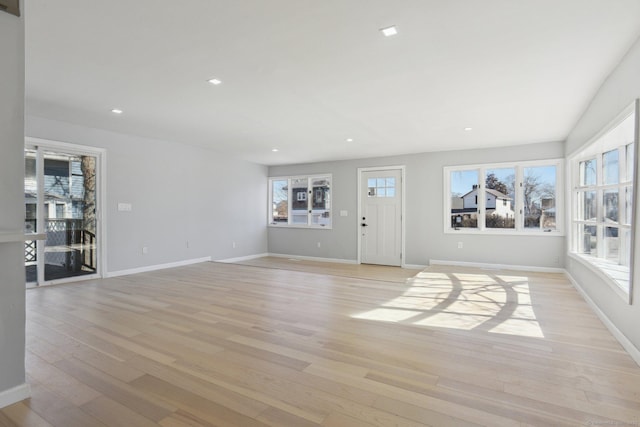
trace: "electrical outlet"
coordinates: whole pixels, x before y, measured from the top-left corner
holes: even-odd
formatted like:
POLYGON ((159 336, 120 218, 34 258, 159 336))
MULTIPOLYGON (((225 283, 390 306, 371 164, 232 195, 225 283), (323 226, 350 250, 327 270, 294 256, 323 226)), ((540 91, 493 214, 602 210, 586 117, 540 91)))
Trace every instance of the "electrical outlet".
POLYGON ((142 249, 142 253, 144 254, 148 254, 149 250, 147 246, 144 246, 142 249))
POLYGON ((185 244, 186 248, 189 248, 189 241, 187 240, 185 244))
POLYGON ((234 240, 232 243, 232 247, 234 250, 237 246, 236 242, 234 240))
POLYGON ((460 249, 464 248, 463 247, 463 242, 458 242, 457 244, 457 248, 460 249))
POLYGON ((317 248, 321 248, 321 242, 317 242, 317 248))

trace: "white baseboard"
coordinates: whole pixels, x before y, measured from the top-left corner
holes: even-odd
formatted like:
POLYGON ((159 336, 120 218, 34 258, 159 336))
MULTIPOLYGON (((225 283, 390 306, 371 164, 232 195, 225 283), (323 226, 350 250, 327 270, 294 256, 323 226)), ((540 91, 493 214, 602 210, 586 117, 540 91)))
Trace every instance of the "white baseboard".
POLYGON ((323 262, 339 263, 348 264, 357 264, 356 260, 339 259, 318 257, 304 256, 285 254, 270 253, 267 255, 273 257, 286 258, 296 260, 303 260, 323 262))
POLYGON ((471 262, 436 260, 429 260, 430 265, 442 265, 466 267, 471 267, 487 269, 504 270, 513 270, 533 272, 558 273, 563 273, 566 271, 562 268, 541 267, 531 266, 500 264, 495 264, 471 262))
POLYGON ((172 268, 190 265, 205 262, 211 261, 211 257, 204 257, 202 258, 192 259, 169 263, 161 264, 154 265, 131 269, 108 272, 105 277, 109 278, 140 273, 154 271, 163 269, 172 268))
POLYGON ((225 263, 232 263, 245 261, 268 256, 270 255, 267 253, 263 253, 261 254, 257 254, 240 257, 230 258, 217 260, 213 260, 216 262, 225 263))
MULTIPOLYGON (((239 262, 268 256, 280 258, 285 258, 295 260, 304 260, 322 262, 326 262, 348 264, 358 264, 357 260, 352 260, 329 258, 294 255, 273 253, 264 253, 262 254, 251 255, 243 257, 215 260, 216 262, 229 263, 239 262)), ((401 268, 414 269, 423 269, 427 267, 426 265, 403 264, 401 268)))
POLYGON ((420 269, 420 270, 424 269, 428 267, 427 265, 409 264, 404 264, 403 263, 402 268, 411 269, 420 269))
POLYGON ((589 296, 576 280, 571 275, 567 270, 565 274, 576 290, 580 293, 587 303, 618 341, 636 363, 640 366, 640 351, 614 324, 589 296))
POLYGON ((20 385, 4 391, 0 392, 0 409, 28 398, 31 396, 30 386, 25 383, 20 385))

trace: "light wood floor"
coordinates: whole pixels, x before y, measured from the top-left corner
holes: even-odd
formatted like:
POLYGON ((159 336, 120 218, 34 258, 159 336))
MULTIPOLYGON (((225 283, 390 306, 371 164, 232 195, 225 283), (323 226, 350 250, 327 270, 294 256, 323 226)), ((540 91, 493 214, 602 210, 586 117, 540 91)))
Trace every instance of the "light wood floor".
POLYGON ((367 279, 374 279, 378 281, 384 281, 405 283, 423 270, 415 269, 405 269, 394 267, 378 265, 338 263, 329 263, 302 259, 266 256, 267 257, 254 258, 236 263, 235 264, 298 271, 327 275, 367 279))
POLYGON ((407 279, 407 272, 396 268, 381 274, 382 280, 374 280, 366 266, 325 265, 326 270, 335 274, 319 274, 313 264, 308 271, 294 271, 279 263, 275 267, 207 263, 118 278, 27 290, 27 372, 33 398, 0 410, 0 426, 45 426, 68 427, 115 426, 324 426, 329 427, 372 426, 499 426, 640 425, 640 370, 563 276, 448 267, 430 268, 407 279))

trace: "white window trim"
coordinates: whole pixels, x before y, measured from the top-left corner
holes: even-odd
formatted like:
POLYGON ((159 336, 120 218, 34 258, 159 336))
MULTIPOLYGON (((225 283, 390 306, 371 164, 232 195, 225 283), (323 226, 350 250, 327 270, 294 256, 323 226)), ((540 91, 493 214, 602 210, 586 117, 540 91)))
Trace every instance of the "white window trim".
MULTIPOLYGON (((328 173, 323 174, 303 175, 280 176, 268 177, 268 202, 267 223, 268 227, 279 228, 314 229, 332 230, 334 220, 333 213, 333 179, 332 174, 328 173), (308 188, 309 190, 313 179, 328 178, 330 182, 331 194, 332 199, 329 211, 331 221, 329 225, 315 224, 311 223, 312 213, 307 213, 307 224, 294 224, 290 223, 292 216, 291 202, 289 203, 288 210, 288 220, 286 224, 282 223, 272 223, 273 191, 273 181, 288 180, 288 200, 292 201, 292 189, 290 184, 291 180, 300 179, 306 179, 308 182, 308 188)), ((311 198, 306 200, 310 203, 311 198)))
MULTIPOLYGON (((635 248, 636 244, 635 237, 636 233, 635 228, 637 223, 638 191, 636 187, 638 170, 638 158, 640 123, 640 99, 636 101, 626 108, 584 144, 567 156, 568 167, 566 173, 567 181, 566 190, 569 195, 567 202, 568 216, 570 224, 567 234, 567 253, 570 258, 577 261, 598 275, 605 284, 617 295, 630 305, 633 301, 633 283, 635 248), (578 190, 587 190, 592 187, 578 187, 579 177, 579 162, 595 158, 597 163, 597 171, 601 168, 600 159, 602 154, 612 148, 591 148, 597 141, 625 120, 628 116, 635 112, 635 122, 634 141, 635 145, 633 167, 634 173, 631 182, 633 187, 632 208, 632 216, 630 220, 630 225, 618 224, 619 229, 631 229, 630 254, 631 262, 629 268, 628 284, 626 288, 621 281, 616 280, 612 271, 607 268, 608 264, 614 267, 620 265, 602 258, 585 255, 575 252, 576 240, 574 224, 583 222, 576 219, 577 213, 577 205, 576 194, 578 190)), ((605 186, 601 185, 601 172, 597 177, 597 183, 594 190, 599 193, 605 186)), ((624 184, 612 184, 611 188, 618 188, 624 184)))
POLYGON ((443 229, 445 234, 506 235, 531 236, 550 236, 557 237, 565 235, 564 226, 565 221, 564 182, 564 159, 560 158, 539 160, 493 163, 447 166, 443 167, 443 187, 444 191, 443 206, 443 229), (536 166, 556 166, 556 230, 521 229, 522 215, 520 211, 524 204, 518 193, 515 201, 514 210, 516 222, 516 227, 512 229, 485 228, 485 197, 479 198, 478 208, 479 212, 478 217, 479 228, 462 228, 456 229, 451 227, 451 186, 450 177, 452 171, 463 170, 478 170, 480 188, 484 191, 484 182, 483 178, 488 169, 514 168, 516 176, 516 183, 521 183, 523 179, 523 168, 536 166))

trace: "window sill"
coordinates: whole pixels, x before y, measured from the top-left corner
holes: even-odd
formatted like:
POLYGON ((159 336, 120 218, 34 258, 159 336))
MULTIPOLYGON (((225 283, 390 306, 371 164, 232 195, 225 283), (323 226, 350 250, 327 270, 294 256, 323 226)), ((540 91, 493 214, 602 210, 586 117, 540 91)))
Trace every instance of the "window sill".
POLYGON ((268 227, 271 228, 277 229, 277 228, 300 229, 304 229, 327 230, 331 230, 333 226, 329 225, 324 226, 320 225, 311 225, 313 226, 305 225, 282 224, 268 224, 268 227))
POLYGON ((563 237, 565 234, 561 231, 529 231, 521 230, 497 229, 488 229, 482 230, 461 228, 459 229, 454 229, 448 228, 444 230, 445 234, 451 234, 484 235, 500 235, 523 236, 558 237, 563 237))
POLYGON ((626 302, 629 303, 630 276, 630 272, 629 268, 603 259, 574 253, 569 253, 569 257, 576 260, 594 272, 610 286, 612 290, 626 302))

